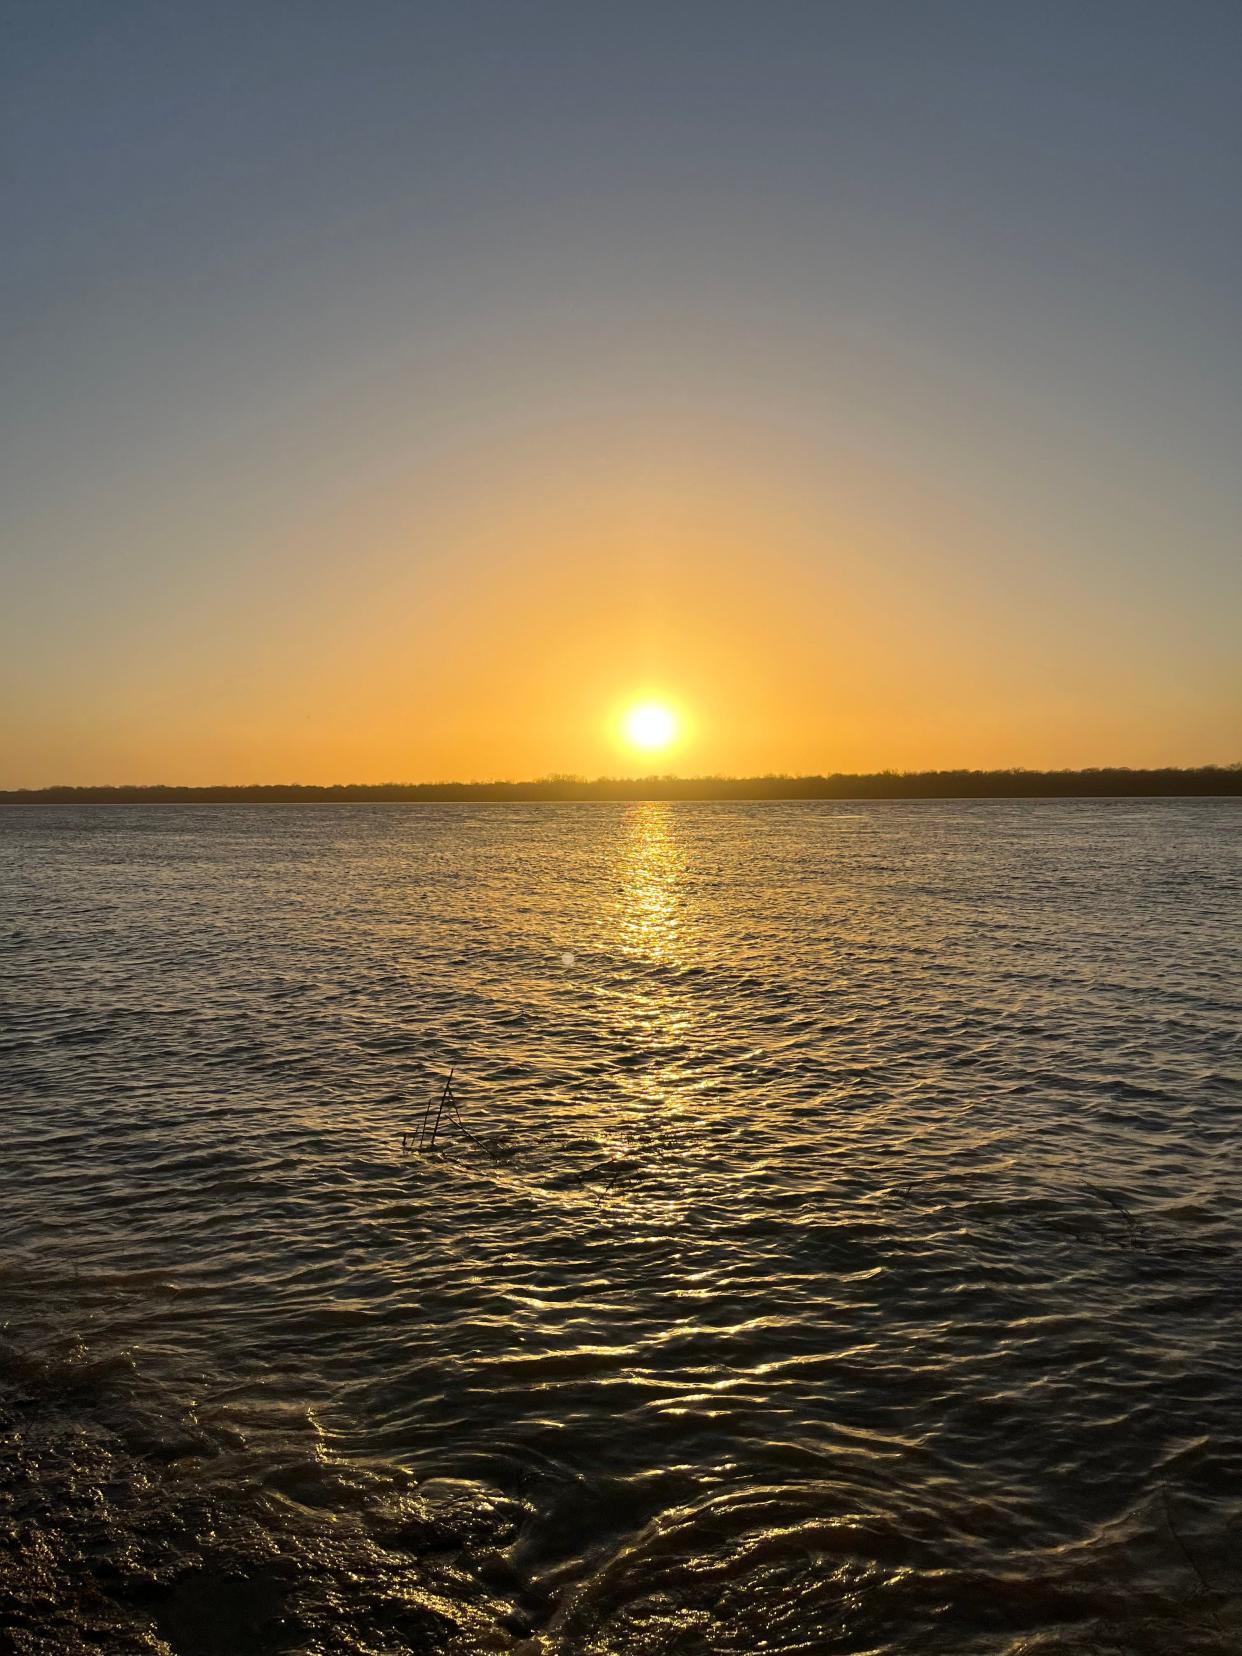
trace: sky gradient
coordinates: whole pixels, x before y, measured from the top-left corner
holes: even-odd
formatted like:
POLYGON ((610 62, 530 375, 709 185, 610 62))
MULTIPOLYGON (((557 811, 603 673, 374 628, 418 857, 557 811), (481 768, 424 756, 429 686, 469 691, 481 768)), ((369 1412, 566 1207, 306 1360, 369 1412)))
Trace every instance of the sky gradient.
POLYGON ((1194 764, 1242 758, 1242 466, 1242 8, 1232 3, 696 3, 361 0, 79 5, 3 3, 4 384, 0 784, 412 780, 651 770, 615 739, 620 710, 638 698, 667 699, 684 712, 683 735, 659 766, 689 774, 1011 765, 1194 764))

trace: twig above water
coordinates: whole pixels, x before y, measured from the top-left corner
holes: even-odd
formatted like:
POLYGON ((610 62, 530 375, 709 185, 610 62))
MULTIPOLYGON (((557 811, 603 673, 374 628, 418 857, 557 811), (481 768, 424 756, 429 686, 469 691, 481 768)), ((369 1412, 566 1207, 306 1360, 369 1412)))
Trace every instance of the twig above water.
POLYGON ((402 1152, 428 1153, 436 1149, 442 1130, 452 1124, 463 1138, 497 1164, 512 1158, 505 1134, 478 1136, 469 1129, 462 1118, 460 1105, 452 1086, 455 1066, 450 1071, 438 1096, 430 1098, 425 1107, 418 1130, 402 1133, 402 1152))
POLYGON ((457 1114, 456 1102, 452 1090, 452 1081, 455 1070, 455 1065, 449 1072, 438 1098, 428 1099, 417 1134, 417 1143, 413 1132, 405 1132, 402 1136, 402 1148, 403 1152, 413 1147, 420 1153, 434 1148, 446 1106, 450 1107, 457 1114))

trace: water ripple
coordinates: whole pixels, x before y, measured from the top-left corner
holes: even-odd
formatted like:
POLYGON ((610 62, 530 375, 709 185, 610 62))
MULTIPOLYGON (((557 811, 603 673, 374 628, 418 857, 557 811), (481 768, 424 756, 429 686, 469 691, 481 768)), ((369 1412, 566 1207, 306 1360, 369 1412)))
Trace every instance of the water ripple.
POLYGON ((763 805, 130 808, 0 814, 0 1388, 3 1636, 22 1654, 502 1651, 587 1656, 784 1652, 967 1656, 1221 1656, 1242 1646, 1242 1315, 1237 954, 1242 816, 1235 802, 1162 800, 763 805), (461 1113, 426 1155, 402 1146, 452 1066, 461 1113))

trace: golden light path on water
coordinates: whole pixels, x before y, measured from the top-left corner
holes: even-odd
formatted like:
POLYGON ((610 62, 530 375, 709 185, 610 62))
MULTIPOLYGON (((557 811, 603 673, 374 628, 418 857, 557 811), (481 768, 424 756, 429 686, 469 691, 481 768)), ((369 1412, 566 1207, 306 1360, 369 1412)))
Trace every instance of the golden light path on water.
POLYGON ((961 1656, 1227 1656, 1239 1634, 1230 1560, 1240 1530, 1234 1278, 1242 1250, 1227 982, 1242 873, 1242 820, 1231 801, 55 810, 0 816, 0 896, 22 892, 24 922, 1 938, 10 1006, 0 1122, 0 1196, 11 1227, 0 1285, 0 1410, 26 1447, 0 1465, 0 1491, 64 1613, 49 1629, 46 1595, 19 1607, 36 1649, 152 1650, 154 1639, 207 1656, 295 1649, 522 1652, 522 1656, 753 1656, 754 1651, 961 1656), (460 1112, 421 1156, 407 1142, 452 1067, 460 1112))
POLYGON ((620 944, 630 952, 656 962, 668 962, 676 957, 684 857, 676 839, 671 808, 665 803, 647 803, 633 810, 622 850, 620 877, 621 899, 618 916, 620 944))

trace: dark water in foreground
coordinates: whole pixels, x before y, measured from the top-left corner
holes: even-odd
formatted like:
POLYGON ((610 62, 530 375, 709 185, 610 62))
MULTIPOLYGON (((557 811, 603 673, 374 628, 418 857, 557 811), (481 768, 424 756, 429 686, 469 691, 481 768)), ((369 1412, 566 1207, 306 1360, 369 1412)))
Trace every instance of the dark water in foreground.
POLYGON ((46 809, 0 813, 0 1432, 0 1651, 146 1653, 514 1651, 611 1656, 711 1653, 1225 1653, 1242 1649, 1242 1249, 1237 928, 1242 892, 1242 806, 1165 800, 763 805, 46 809), (403 1156, 400 1137, 454 1063, 464 1124, 434 1156, 403 1156))

